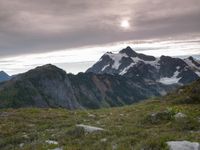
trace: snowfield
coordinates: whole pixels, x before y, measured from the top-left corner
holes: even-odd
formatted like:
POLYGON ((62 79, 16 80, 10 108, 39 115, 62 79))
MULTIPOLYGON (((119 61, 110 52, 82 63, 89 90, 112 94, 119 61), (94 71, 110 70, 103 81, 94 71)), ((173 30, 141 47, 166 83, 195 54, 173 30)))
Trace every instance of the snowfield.
POLYGON ((174 84, 178 83, 181 78, 178 78, 179 73, 177 70, 172 77, 165 77, 160 79, 159 82, 163 84, 170 85, 170 84, 174 84))

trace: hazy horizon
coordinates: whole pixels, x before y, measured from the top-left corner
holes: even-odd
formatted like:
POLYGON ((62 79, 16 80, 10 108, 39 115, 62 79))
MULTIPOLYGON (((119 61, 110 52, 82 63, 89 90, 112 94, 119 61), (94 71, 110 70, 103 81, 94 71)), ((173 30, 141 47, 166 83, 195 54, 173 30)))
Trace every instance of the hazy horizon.
POLYGON ((174 57, 184 58, 192 56, 200 61, 200 50, 199 39, 195 40, 188 41, 183 40, 179 41, 180 40, 174 41, 163 41, 157 42, 153 41, 149 41, 145 43, 144 42, 135 44, 129 41, 122 43, 116 43, 98 46, 77 48, 66 50, 60 50, 53 52, 38 53, 13 56, 2 58, 0 61, 0 69, 4 71, 10 75, 14 75, 16 74, 25 72, 38 66, 41 66, 47 64, 52 64, 57 66, 64 70, 68 73, 76 74, 80 72, 84 72, 95 63, 97 62, 104 53, 109 52, 117 53, 124 48, 130 46, 134 51, 148 55, 153 55, 151 56, 159 57, 162 55, 174 57))

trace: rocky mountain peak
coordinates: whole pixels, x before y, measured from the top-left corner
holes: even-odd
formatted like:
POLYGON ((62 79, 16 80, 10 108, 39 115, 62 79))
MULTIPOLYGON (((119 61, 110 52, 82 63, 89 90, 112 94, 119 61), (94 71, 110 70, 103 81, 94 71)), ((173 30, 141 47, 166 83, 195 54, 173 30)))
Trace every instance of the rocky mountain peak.
POLYGON ((186 59, 185 58, 186 63, 191 64, 189 65, 193 65, 193 67, 195 67, 196 69, 196 67, 200 68, 200 62, 196 60, 196 59, 191 56, 189 57, 186 59))
POLYGON ((188 60, 194 61, 194 58, 191 56, 187 58, 190 59, 188 60))
POLYGON ((17 78, 20 77, 24 76, 23 77, 31 79, 29 78, 38 78, 38 80, 43 78, 44 79, 55 79, 53 78, 57 79, 61 79, 65 78, 66 74, 67 73, 63 70, 51 64, 47 64, 47 65, 40 66, 28 71, 28 72, 25 73, 20 76, 15 77, 17 78))
POLYGON ((6 75, 8 74, 3 71, 0 71, 0 75, 1 74, 4 75, 2 74, 6 75))
POLYGON ((129 46, 127 47, 126 48, 121 50, 119 53, 124 54, 125 54, 130 57, 137 57, 137 53, 129 46))
POLYGON ((200 63, 197 61, 192 57, 190 57, 186 59, 176 58, 168 56, 161 56, 160 58, 156 58, 153 56, 151 56, 136 52, 129 46, 124 49, 123 49, 118 53, 107 53, 103 55, 99 61, 86 71, 91 72, 97 74, 103 74, 120 75, 122 76, 134 78, 134 79, 139 78, 143 80, 153 80, 153 82, 160 82, 164 84, 172 84, 177 83, 186 84, 191 82, 199 78, 200 76, 200 63))
POLYGON ((6 72, 2 71, 0 71, 0 82, 6 81, 10 79, 10 77, 6 72))
POLYGON ((48 65, 45 65, 37 67, 31 71, 54 71, 55 70, 61 72, 65 72, 65 71, 51 64, 46 64, 48 65))

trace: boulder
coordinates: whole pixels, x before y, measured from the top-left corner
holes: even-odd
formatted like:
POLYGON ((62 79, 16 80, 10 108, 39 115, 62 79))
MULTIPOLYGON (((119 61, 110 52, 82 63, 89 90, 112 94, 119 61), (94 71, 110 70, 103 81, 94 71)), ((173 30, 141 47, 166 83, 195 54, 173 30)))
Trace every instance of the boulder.
POLYGON ((183 113, 180 112, 178 113, 174 116, 176 120, 188 117, 183 113))
POLYGON ((166 143, 168 144, 166 145, 168 145, 170 150, 200 150, 200 144, 196 142, 184 141, 170 141, 166 143))
POLYGON ((91 126, 80 124, 79 124, 75 126, 83 129, 84 129, 85 132, 91 133, 99 131, 104 131, 104 129, 102 128, 91 126))

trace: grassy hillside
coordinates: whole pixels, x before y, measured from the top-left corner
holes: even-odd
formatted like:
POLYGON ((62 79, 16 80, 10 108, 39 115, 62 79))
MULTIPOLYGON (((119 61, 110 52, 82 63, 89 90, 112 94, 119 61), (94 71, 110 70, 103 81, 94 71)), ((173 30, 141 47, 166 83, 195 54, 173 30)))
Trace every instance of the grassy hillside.
POLYGON ((168 149, 166 143, 167 141, 176 140, 187 140, 196 142, 200 142, 200 96, 199 91, 200 81, 199 81, 189 86, 186 86, 167 96, 159 99, 150 100, 133 105, 119 108, 115 108, 94 110, 85 110, 69 111, 65 109, 38 109, 34 108, 14 109, 4 109, 0 110, 0 150, 21 149, 27 150, 32 149, 42 150, 60 148, 64 150, 93 150, 112 149, 127 150, 131 149, 138 150, 142 149, 149 150, 153 150, 168 149), (80 128, 75 125, 82 124, 103 128, 104 131, 89 133, 80 128), (176 117, 177 113, 181 113, 185 115, 184 117, 176 117))

